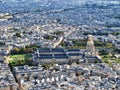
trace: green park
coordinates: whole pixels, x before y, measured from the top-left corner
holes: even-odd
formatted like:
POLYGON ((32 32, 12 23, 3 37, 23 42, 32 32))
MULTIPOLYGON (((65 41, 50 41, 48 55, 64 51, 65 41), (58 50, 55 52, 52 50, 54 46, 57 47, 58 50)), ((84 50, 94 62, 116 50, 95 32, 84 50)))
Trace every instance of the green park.
POLYGON ((13 55, 10 55, 9 58, 9 65, 13 67, 16 66, 22 65, 26 65, 26 64, 30 65, 32 60, 32 54, 17 54, 13 55))

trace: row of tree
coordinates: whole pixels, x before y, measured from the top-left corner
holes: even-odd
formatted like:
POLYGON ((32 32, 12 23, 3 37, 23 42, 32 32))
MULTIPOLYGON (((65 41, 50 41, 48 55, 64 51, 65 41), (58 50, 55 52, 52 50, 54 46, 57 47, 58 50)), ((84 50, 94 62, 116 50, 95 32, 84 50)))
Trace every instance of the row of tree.
POLYGON ((26 54, 34 52, 33 51, 33 49, 31 48, 26 48, 22 47, 22 48, 15 47, 11 52, 11 54, 26 54))
POLYGON ((11 49, 11 54, 25 54, 34 53, 32 52, 38 48, 40 48, 40 46, 33 44, 35 45, 32 45, 24 47, 15 47, 12 51, 11 49))

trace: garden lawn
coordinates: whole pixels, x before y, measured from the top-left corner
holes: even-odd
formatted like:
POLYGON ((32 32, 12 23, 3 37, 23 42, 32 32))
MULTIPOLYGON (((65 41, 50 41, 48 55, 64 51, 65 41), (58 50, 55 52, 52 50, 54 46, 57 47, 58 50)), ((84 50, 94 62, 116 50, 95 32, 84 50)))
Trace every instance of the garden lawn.
POLYGON ((26 65, 28 61, 29 63, 31 59, 32 61, 32 54, 16 54, 18 55, 13 55, 9 56, 10 59, 9 64, 11 67, 23 65, 26 65))
POLYGON ((12 60, 25 60, 31 58, 33 56, 30 54, 19 54, 15 55, 11 55, 10 58, 12 60))

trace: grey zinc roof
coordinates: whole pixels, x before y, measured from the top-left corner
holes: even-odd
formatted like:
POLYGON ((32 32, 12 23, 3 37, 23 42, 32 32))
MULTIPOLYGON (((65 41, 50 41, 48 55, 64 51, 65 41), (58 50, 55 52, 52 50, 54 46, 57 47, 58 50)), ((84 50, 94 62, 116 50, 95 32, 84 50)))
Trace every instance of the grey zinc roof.
POLYGON ((77 49, 68 49, 67 52, 79 52, 81 50, 77 49))
POLYGON ((81 55, 82 57, 82 54, 78 53, 68 53, 69 56, 80 56, 81 55))
POLYGON ((39 53, 42 52, 64 52, 64 49, 62 48, 41 48, 40 50, 39 48, 39 53))

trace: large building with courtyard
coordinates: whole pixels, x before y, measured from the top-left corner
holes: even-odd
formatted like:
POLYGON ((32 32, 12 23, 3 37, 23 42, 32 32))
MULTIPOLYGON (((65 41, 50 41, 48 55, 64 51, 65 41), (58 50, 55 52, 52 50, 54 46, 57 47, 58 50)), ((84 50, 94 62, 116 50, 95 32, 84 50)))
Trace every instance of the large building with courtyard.
POLYGON ((60 64, 67 63, 65 64, 72 62, 87 63, 92 63, 101 62, 101 61, 98 57, 98 52, 96 48, 95 50, 94 42, 92 38, 92 35, 89 35, 88 37, 87 46, 86 44, 86 49, 82 50, 84 49, 72 49, 56 48, 43 48, 37 49, 35 53, 33 55, 33 63, 37 64, 52 63, 56 63, 60 64))

